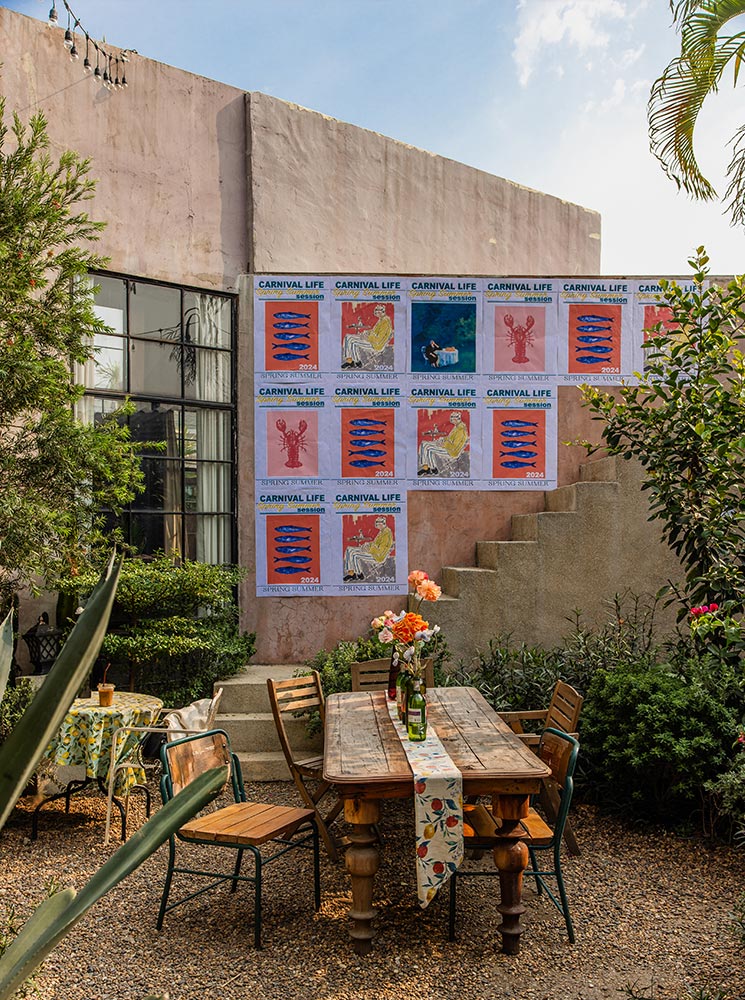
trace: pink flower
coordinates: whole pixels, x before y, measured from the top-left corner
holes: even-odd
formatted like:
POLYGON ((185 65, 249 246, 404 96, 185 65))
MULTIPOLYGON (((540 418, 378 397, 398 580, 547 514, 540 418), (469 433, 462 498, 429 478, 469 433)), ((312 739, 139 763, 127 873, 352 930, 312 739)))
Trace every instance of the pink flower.
POLYGON ((408 578, 408 582, 411 587, 417 589, 419 585, 428 579, 428 575, 422 571, 416 570, 409 573, 408 578))
POLYGON ((392 631, 388 627, 383 627, 378 634, 378 639, 381 643, 386 644, 390 643, 394 640, 394 636, 392 631))
POLYGON ((713 612, 718 610, 720 606, 716 603, 711 603, 709 606, 709 610, 713 612))
POLYGON ((440 587, 431 580, 428 579, 419 583, 416 588, 416 592, 421 599, 429 601, 436 601, 440 597, 442 592, 440 587))

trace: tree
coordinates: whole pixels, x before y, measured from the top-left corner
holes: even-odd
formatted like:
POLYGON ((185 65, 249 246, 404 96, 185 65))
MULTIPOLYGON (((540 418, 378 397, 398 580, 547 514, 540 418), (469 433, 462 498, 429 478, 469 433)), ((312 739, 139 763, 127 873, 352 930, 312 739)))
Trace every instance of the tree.
POLYGON ((88 272, 106 261, 82 246, 96 240, 104 224, 92 221, 79 206, 93 195, 94 183, 88 176, 90 162, 69 151, 52 161, 44 116, 37 113, 25 127, 16 114, 10 129, 5 122, 5 101, 0 99, 0 564, 0 599, 6 601, 10 594, 39 575, 53 581, 62 569, 74 572, 101 537, 102 518, 96 512, 106 507, 116 512, 134 496, 142 479, 125 422, 116 414, 93 425, 80 422, 73 411, 84 390, 73 382, 71 365, 91 359, 95 334, 106 329, 93 310, 93 286, 88 272))
POLYGON ((661 281, 663 303, 669 307, 672 318, 666 331, 659 323, 646 343, 645 372, 637 385, 623 386, 616 397, 592 387, 583 387, 584 402, 604 424, 603 437, 610 453, 639 460, 646 471, 642 488, 650 492, 650 516, 663 522, 663 536, 686 569, 686 585, 677 593, 683 603, 682 615, 691 604, 706 604, 713 599, 735 613, 745 608, 745 358, 740 347, 745 336, 745 277, 733 279, 727 287, 707 286, 708 258, 701 247, 690 263, 694 270, 695 290, 687 292, 674 282, 661 281))
MULTIPOLYGON (((716 92, 727 66, 733 65, 735 85, 745 53, 745 32, 724 33, 724 28, 732 19, 745 12, 745 0, 669 0, 675 24, 681 35, 681 51, 652 86, 648 108, 650 147, 666 173, 678 186, 697 199, 712 200, 718 197, 715 189, 699 169, 694 150, 694 131, 705 97, 716 92)), ((727 171, 729 185, 724 196, 733 224, 745 225, 745 126, 741 126, 731 140, 732 154, 727 171)))

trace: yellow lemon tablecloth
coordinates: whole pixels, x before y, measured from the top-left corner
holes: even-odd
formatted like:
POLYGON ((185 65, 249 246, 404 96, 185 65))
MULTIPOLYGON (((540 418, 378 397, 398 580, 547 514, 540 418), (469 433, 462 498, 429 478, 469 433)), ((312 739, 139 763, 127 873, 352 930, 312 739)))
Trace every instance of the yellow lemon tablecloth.
MULTIPOLYGON (((136 693, 115 691, 112 707, 100 707, 97 696, 76 699, 69 710, 56 737, 52 740, 44 755, 56 766, 75 765, 85 765, 86 777, 106 781, 108 777, 113 734, 120 726, 150 726, 157 720, 162 704, 161 700, 153 696, 136 693)), ((145 782, 145 775, 142 769, 132 768, 127 773, 127 786, 145 782)), ((139 734, 131 734, 131 741, 127 741, 124 750, 137 741, 139 734)))

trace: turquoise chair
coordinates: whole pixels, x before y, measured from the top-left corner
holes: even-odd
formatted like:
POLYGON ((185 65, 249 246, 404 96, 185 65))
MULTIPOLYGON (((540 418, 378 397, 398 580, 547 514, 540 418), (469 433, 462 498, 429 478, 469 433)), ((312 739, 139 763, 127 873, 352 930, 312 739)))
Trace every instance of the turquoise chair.
MULTIPOLYGON (((528 816, 521 821, 530 860, 530 867, 524 871, 524 877, 534 877, 538 894, 545 892, 553 904, 564 917, 570 943, 574 943, 575 937, 561 868, 560 849, 573 792, 573 781, 579 746, 578 741, 566 732, 551 727, 542 732, 537 753, 551 769, 552 777, 558 787, 559 805, 555 822, 552 828, 542 819, 531 805, 528 816), (551 852, 553 867, 539 867, 537 857, 538 853, 551 852), (556 882, 553 889, 546 879, 556 882)), ((493 849, 498 839, 499 821, 482 804, 464 806, 464 844, 467 852, 474 852, 478 856, 485 851, 493 849)), ((499 876, 496 868, 487 870, 458 870, 450 877, 449 940, 455 940, 456 906, 456 882, 462 878, 499 876)))

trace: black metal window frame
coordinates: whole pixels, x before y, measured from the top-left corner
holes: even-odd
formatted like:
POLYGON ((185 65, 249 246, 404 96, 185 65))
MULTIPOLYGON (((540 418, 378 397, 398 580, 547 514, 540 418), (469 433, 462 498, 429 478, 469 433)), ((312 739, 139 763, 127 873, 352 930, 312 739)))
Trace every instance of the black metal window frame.
POLYGON ((124 306, 124 329, 121 335, 127 360, 125 386, 120 390, 86 387, 85 396, 117 403, 129 399, 134 403, 159 404, 179 409, 182 430, 185 426, 185 411, 201 410, 228 413, 230 426, 230 453, 228 461, 217 461, 213 464, 229 465, 230 495, 230 511, 201 511, 197 515, 185 509, 187 460, 183 453, 174 461, 180 464, 181 509, 147 512, 133 504, 127 506, 119 520, 127 540, 131 540, 132 518, 155 514, 180 518, 181 552, 187 552, 186 527, 188 518, 207 516, 230 516, 230 545, 229 562, 235 562, 237 554, 237 477, 236 472, 237 440, 237 351, 238 295, 210 289, 134 276, 119 272, 102 270, 89 272, 93 280, 104 278, 123 281, 126 290, 124 306), (143 342, 185 347, 189 323, 186 314, 185 297, 190 294, 208 295, 230 303, 230 341, 227 347, 212 346, 197 348, 221 353, 229 357, 230 373, 230 402, 204 401, 187 397, 185 393, 185 366, 180 366, 181 395, 148 393, 132 387, 129 360, 132 343, 143 342), (171 289, 180 292, 180 323, 179 336, 153 337, 130 333, 130 300, 138 285, 171 289))

